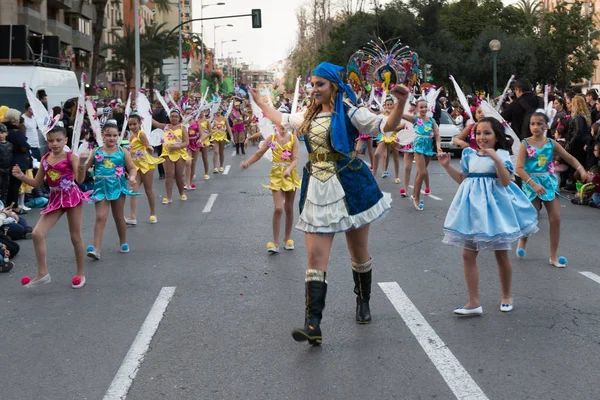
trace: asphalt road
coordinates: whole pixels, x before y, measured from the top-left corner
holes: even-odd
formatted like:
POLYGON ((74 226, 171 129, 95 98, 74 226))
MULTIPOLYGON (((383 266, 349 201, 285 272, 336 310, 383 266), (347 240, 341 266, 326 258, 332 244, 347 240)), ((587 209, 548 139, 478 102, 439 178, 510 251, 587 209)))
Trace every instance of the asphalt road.
MULTIPOLYGON (((30 291, 20 287, 20 276, 35 273, 35 262, 31 241, 24 241, 13 272, 0 275, 0 337, 4 338, 0 355, 0 400, 58 400, 103 399, 114 378, 128 381, 118 371, 139 334, 163 287, 176 287, 147 350, 127 395, 127 400, 184 399, 600 399, 600 284, 579 272, 600 273, 598 244, 600 211, 562 201, 562 233, 560 253, 569 259, 569 268, 556 269, 548 265, 548 223, 543 212, 539 232, 528 247, 528 259, 518 260, 512 254, 514 311, 505 315, 498 310, 500 294, 496 263, 491 253, 480 254, 481 292, 484 317, 458 320, 451 311, 467 301, 460 250, 441 243, 443 221, 457 186, 435 161, 430 166, 433 194, 441 200, 427 198, 424 213, 413 210, 409 199, 400 197, 392 178, 377 177, 382 189, 393 194, 393 210, 371 228, 370 247, 374 257, 373 323, 365 326, 354 323, 354 298, 350 262, 343 235, 335 240, 331 256, 327 302, 322 323, 324 344, 315 348, 294 342, 289 332, 303 324, 305 251, 302 235, 295 230, 296 250, 269 256, 264 247, 271 237, 271 194, 259 184, 268 182, 269 164, 263 160, 244 173, 238 169, 240 157, 233 157, 228 147, 225 162, 232 167, 227 175, 211 176, 211 181, 198 180, 198 190, 189 193, 187 203, 177 199, 169 206, 159 205, 158 225, 147 224, 147 204, 142 196, 137 226, 128 228, 130 254, 119 254, 114 223, 108 222, 101 262, 87 261, 87 285, 79 291, 69 288, 75 262, 64 218, 47 238, 52 283, 30 291), (218 195, 210 212, 203 212, 212 193, 218 195), (378 283, 394 293, 386 295, 378 283)), ((94 217, 93 205, 85 208, 83 237, 91 244, 94 217)), ((155 180, 157 199, 164 191, 163 182, 155 180)), ((34 223, 38 212, 30 211, 28 219, 34 223)))

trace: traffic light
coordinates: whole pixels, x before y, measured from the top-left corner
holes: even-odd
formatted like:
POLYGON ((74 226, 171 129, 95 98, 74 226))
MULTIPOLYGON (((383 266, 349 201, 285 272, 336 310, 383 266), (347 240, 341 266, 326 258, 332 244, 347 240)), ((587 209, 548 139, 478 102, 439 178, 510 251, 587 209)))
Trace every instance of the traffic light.
POLYGON ((262 27, 261 14, 261 9, 252 9, 252 28, 260 28, 262 27))
POLYGON ((424 69, 424 78, 426 82, 430 82, 433 81, 432 66, 431 64, 425 64, 424 69))

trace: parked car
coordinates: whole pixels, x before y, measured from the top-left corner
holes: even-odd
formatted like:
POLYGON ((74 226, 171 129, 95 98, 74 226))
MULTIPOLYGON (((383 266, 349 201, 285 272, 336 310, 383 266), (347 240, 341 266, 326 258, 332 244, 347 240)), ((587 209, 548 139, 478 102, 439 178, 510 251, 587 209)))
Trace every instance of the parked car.
POLYGON ((454 156, 460 156, 462 149, 458 146, 453 143, 453 138, 459 134, 460 130, 458 126, 454 124, 454 122, 451 117, 447 112, 442 110, 440 118, 440 123, 439 128, 441 143, 441 148, 446 152, 450 152, 454 156))

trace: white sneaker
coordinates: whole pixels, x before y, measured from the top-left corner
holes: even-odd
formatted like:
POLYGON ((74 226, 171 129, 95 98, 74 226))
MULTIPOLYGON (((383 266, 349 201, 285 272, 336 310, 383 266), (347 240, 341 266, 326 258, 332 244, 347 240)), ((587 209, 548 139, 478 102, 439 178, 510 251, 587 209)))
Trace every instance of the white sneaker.
POLYGON ((26 211, 30 211, 32 208, 28 207, 24 205, 21 205, 18 207, 26 211))
POLYGON ((125 217, 125 221, 127 225, 131 225, 133 226, 137 225, 137 220, 135 219, 125 217))

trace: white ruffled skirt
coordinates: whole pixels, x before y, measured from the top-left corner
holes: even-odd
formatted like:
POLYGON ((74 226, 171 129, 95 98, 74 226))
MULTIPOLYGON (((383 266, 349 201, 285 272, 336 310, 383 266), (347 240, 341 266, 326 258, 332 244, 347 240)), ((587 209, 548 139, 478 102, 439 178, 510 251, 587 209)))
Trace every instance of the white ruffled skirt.
POLYGON ((323 182, 310 175, 303 209, 295 228, 306 233, 321 233, 325 234, 343 232, 358 228, 371 223, 383 216, 391 207, 391 194, 384 192, 382 197, 371 207, 355 215, 349 214, 345 199, 346 195, 337 175, 323 182))

